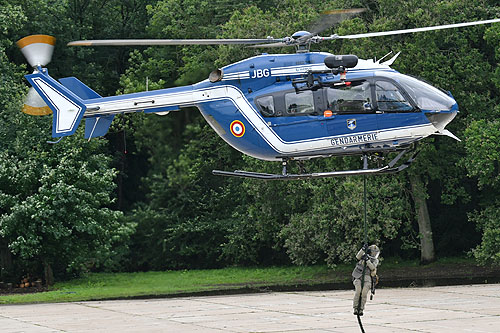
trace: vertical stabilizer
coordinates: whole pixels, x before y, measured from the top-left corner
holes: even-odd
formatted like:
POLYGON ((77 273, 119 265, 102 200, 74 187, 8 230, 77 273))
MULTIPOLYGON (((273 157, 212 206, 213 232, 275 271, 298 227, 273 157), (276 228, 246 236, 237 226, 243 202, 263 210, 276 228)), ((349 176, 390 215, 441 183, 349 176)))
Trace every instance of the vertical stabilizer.
POLYGON ((58 82, 49 76, 46 69, 42 69, 42 72, 36 72, 26 76, 27 79, 40 96, 50 108, 53 112, 53 120, 52 137, 60 137, 74 134, 85 112, 86 107, 82 99, 58 82))

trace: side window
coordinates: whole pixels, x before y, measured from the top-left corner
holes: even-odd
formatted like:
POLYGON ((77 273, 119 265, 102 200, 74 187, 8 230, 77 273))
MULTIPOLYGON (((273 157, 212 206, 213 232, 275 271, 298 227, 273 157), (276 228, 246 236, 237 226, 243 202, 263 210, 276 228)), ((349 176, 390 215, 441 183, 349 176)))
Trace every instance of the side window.
POLYGON ((389 82, 385 81, 376 81, 376 96, 378 109, 381 111, 394 112, 402 112, 414 110, 410 103, 406 100, 396 86, 389 82))
POLYGON ((296 115, 314 113, 314 108, 313 91, 304 91, 299 93, 294 92, 285 94, 285 99, 286 113, 289 115, 296 115))
POLYGON ((256 104, 257 106, 260 110, 263 116, 267 117, 276 115, 275 114, 274 100, 273 96, 265 96, 256 100, 256 104))
POLYGON ((334 113, 364 113, 371 112, 371 91, 369 82, 363 81, 354 85, 337 88, 327 88, 327 99, 328 103, 327 107, 334 113))

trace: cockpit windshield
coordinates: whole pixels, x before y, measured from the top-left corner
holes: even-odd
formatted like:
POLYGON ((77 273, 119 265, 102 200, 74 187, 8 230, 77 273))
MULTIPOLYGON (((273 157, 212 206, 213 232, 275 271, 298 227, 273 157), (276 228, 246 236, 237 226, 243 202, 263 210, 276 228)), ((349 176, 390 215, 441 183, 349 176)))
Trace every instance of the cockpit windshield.
POLYGON ((398 73, 392 73, 388 75, 382 72, 376 74, 379 76, 384 76, 392 79, 401 85, 414 101, 420 109, 427 110, 450 110, 456 102, 455 100, 438 89, 424 82, 409 76, 398 73))

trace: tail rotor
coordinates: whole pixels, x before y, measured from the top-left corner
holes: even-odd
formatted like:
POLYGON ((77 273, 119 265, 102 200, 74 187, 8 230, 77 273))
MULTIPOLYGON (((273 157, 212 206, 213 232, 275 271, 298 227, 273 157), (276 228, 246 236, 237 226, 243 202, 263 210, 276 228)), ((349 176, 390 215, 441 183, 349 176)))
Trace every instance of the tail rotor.
MULTIPOLYGON (((35 72, 39 71, 42 67, 47 65, 51 61, 56 39, 54 37, 46 35, 31 35, 18 40, 17 44, 27 61, 33 67, 35 72)), ((28 92, 24 100, 24 104, 22 110, 25 113, 31 115, 39 116, 52 114, 52 110, 47 105, 33 87, 31 87, 28 92)))
POLYGON ((52 110, 48 106, 43 100, 33 87, 30 87, 26 96, 25 95, 24 104, 21 111, 29 115, 38 116, 48 115, 52 114, 52 110))
POLYGON ((45 35, 30 35, 19 40, 17 43, 18 46, 30 65, 34 68, 42 67, 47 65, 51 60, 55 44, 55 38, 51 36, 45 35))

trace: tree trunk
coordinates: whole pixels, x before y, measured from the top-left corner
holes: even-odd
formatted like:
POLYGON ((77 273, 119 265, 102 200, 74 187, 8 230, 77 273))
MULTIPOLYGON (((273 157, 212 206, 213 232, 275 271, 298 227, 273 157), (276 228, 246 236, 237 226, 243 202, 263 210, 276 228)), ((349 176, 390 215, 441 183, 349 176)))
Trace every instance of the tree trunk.
POLYGON ((409 177, 412 189, 412 194, 415 205, 415 207, 419 229, 419 233, 421 252, 421 256, 420 260, 421 264, 427 264, 436 260, 432 236, 432 228, 427 205, 424 185, 419 175, 413 175, 409 177))
POLYGON ((5 279, 9 280, 13 278, 12 273, 13 275, 13 269, 12 256, 7 244, 1 237, 0 239, 0 280, 5 280, 5 279))
POLYGON ((44 272, 45 284, 48 286, 50 286, 54 284, 54 278, 53 271, 50 264, 45 259, 44 264, 44 272))

